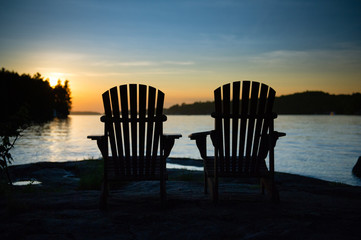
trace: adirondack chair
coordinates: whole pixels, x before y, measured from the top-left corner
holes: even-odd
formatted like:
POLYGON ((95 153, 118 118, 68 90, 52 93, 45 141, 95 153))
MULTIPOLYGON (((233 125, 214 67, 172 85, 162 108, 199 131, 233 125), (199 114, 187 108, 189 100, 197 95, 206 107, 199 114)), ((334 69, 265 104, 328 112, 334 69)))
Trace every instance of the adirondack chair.
POLYGON ((117 87, 114 87, 102 94, 105 115, 101 117, 101 121, 105 124, 105 131, 103 136, 88 136, 91 140, 96 140, 104 161, 104 177, 100 201, 100 207, 105 208, 107 203, 108 187, 108 182, 113 181, 131 181, 160 180, 160 192, 162 204, 166 197, 166 182, 167 178, 166 165, 166 159, 169 155, 176 139, 180 138, 181 134, 169 135, 163 134, 163 122, 168 119, 163 113, 164 93, 150 86, 132 84, 119 86, 119 92, 117 87), (111 155, 108 152, 108 144, 110 145, 111 155))
POLYGON ((194 133, 189 136, 191 140, 195 140, 201 156, 204 161, 205 189, 204 190, 206 194, 209 183, 213 201, 218 201, 218 178, 231 177, 253 177, 261 179, 262 194, 265 188, 270 193, 273 200, 277 201, 279 197, 274 180, 274 148, 278 138, 287 134, 274 131, 274 119, 278 116, 272 110, 275 97, 275 91, 266 85, 257 82, 243 81, 242 83, 238 81, 231 84, 226 84, 218 88, 214 92, 215 106, 215 112, 211 115, 215 120, 215 130, 206 132, 194 133), (207 156, 206 140, 209 134, 214 148, 215 156, 207 156), (269 166, 266 165, 266 158, 269 154, 269 166), (231 102, 231 93, 233 99, 231 102))

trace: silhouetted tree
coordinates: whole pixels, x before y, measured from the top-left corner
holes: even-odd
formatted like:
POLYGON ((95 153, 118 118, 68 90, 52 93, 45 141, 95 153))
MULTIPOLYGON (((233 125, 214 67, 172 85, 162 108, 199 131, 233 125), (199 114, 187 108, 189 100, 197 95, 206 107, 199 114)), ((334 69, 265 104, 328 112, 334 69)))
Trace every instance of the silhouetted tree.
MULTIPOLYGON (((0 145, 0 168, 5 171, 7 175, 7 167, 13 160, 10 152, 23 129, 32 122, 42 122, 50 120, 55 116, 54 111, 60 117, 64 118, 68 116, 71 106, 71 99, 70 95, 69 82, 66 80, 63 87, 60 82, 53 88, 50 86, 49 81, 43 79, 40 73, 37 73, 33 76, 26 74, 19 75, 18 73, 9 71, 2 68, 0 72, 0 135, 1 140, 0 145)), ((10 177, 8 182, 11 182, 10 177)))
POLYGON ((283 114, 328 114, 332 112, 336 114, 359 115, 361 114, 361 93, 355 93, 351 95, 333 95, 326 93, 318 91, 306 91, 308 92, 298 93, 277 97, 275 101, 275 105, 274 109, 276 113, 283 114))
POLYGON ((56 113, 56 116, 60 118, 65 118, 69 115, 71 107, 71 93, 69 87, 69 82, 67 79, 64 83, 64 85, 65 86, 61 85, 60 79, 57 84, 54 88, 53 90, 54 100, 54 109, 56 113))

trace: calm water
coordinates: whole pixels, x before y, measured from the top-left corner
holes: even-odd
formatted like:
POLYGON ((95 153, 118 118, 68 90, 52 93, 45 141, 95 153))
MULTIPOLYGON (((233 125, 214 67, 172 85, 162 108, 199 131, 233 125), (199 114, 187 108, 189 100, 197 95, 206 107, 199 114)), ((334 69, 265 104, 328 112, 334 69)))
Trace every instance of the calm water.
MULTIPOLYGON (((287 133, 287 136, 279 140, 275 151, 275 165, 276 171, 292 173, 355 185, 361 186, 361 181, 352 175, 351 170, 361 153, 361 116, 294 116, 282 115, 275 121, 275 129, 287 133)), ((43 161, 70 161, 101 157, 95 142, 86 138, 87 135, 101 135, 103 131, 103 126, 99 120, 100 116, 80 115, 72 115, 66 120, 57 120, 38 126, 33 126, 23 132, 23 136, 18 141, 12 152, 15 164, 29 163, 43 161)), ((194 141, 189 140, 187 136, 193 132, 209 130, 213 129, 213 119, 208 116, 168 116, 168 120, 164 126, 164 133, 180 133, 184 136, 177 141, 171 153, 171 157, 181 157, 201 159, 194 141)), ((207 151, 212 154, 212 148, 210 144, 207 151)))

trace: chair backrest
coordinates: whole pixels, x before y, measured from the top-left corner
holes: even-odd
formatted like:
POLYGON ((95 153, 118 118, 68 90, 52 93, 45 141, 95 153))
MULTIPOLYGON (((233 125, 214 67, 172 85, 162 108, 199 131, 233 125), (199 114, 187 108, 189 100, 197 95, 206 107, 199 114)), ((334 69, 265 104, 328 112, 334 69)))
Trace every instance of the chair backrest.
POLYGON ((215 105, 215 111, 212 115, 215 119, 215 134, 212 138, 214 144, 218 171, 221 173, 257 173, 261 162, 266 158, 268 149, 268 134, 271 128, 273 132, 273 119, 276 115, 272 113, 272 109, 275 97, 275 91, 266 85, 255 82, 246 81, 240 82, 238 81, 231 84, 226 84, 218 88, 214 91, 215 105))
POLYGON ((112 88, 102 94, 105 114, 102 120, 105 122, 105 133, 109 138, 112 156, 110 164, 114 164, 114 168, 118 171, 120 175, 153 175, 159 173, 160 163, 159 157, 163 154, 161 150, 161 136, 163 133, 163 122, 166 121, 166 117, 163 113, 164 97, 164 93, 150 86, 131 84, 112 88))

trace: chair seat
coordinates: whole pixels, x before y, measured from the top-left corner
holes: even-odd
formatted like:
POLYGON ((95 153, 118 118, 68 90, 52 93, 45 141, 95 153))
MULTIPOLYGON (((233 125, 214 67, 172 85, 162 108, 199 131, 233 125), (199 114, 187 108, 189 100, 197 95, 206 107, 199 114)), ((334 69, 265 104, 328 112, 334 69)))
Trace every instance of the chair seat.
MULTIPOLYGON (((158 174, 159 175, 127 175, 129 176, 123 175, 109 175, 108 178, 109 181, 149 181, 158 180, 158 182, 161 178, 162 177, 158 174)), ((166 173, 163 178, 164 180, 168 180, 168 174, 166 173)))
POLYGON ((152 167, 151 160, 144 158, 142 162, 139 157, 135 158, 129 158, 129 164, 126 163, 126 160, 119 161, 115 161, 111 156, 107 160, 107 179, 110 180, 123 181, 121 180, 128 181, 135 181, 154 180, 167 179, 168 176, 166 172, 166 168, 164 166, 163 173, 163 178, 161 175, 161 167, 160 169, 161 158, 159 157, 155 158, 153 168, 152 167), (121 167, 122 164, 124 164, 124 168, 121 167), (144 167, 139 167, 142 165, 144 167), (135 162, 135 165, 132 164, 135 162), (133 166, 137 166, 136 168, 133 166))
MULTIPOLYGON (((245 177, 243 178, 252 177, 268 177, 270 173, 268 169, 264 160, 261 160, 258 167, 257 171, 252 171, 236 170, 238 169, 238 165, 239 161, 236 160, 236 162, 235 167, 236 171, 232 171, 232 168, 228 171, 221 171, 221 169, 218 170, 217 175, 219 177, 241 177, 239 178, 245 177)), ((214 177, 215 168, 214 167, 214 157, 206 157, 208 158, 204 160, 204 167, 206 172, 209 177, 214 177)))

